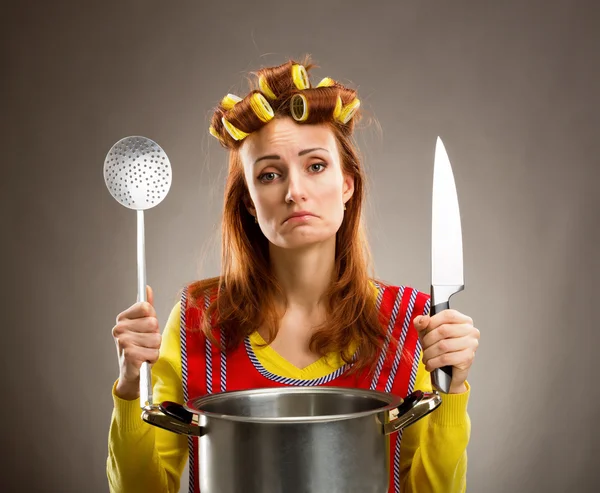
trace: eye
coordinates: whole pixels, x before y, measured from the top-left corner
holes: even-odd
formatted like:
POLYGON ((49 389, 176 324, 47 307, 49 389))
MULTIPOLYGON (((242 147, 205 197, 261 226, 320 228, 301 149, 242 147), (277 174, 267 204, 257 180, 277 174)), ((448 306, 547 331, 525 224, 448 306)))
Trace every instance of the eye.
POLYGON ((309 166, 309 168, 310 170, 316 172, 314 173, 319 173, 323 171, 327 166, 326 163, 322 162, 318 162, 320 163, 314 163, 309 166))
POLYGON ((268 173, 263 173, 258 176, 258 180, 263 183, 270 182, 274 180, 278 175, 278 173, 272 172, 266 172, 268 173))

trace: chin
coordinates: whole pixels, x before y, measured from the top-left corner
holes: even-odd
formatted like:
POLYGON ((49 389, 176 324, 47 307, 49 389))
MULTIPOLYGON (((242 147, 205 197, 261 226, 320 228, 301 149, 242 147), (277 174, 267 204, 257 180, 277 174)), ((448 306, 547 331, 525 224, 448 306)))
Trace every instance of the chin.
POLYGON ((286 249, 299 249, 306 248, 311 246, 325 243, 331 241, 335 241, 335 232, 322 233, 313 233, 297 231, 294 231, 269 240, 274 246, 286 249))

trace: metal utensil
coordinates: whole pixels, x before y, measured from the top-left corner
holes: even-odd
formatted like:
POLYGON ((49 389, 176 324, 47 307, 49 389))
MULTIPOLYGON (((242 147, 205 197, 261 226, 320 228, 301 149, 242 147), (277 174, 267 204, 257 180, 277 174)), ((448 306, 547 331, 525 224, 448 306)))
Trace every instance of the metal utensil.
MULTIPOLYGON (((436 143, 434 169, 432 203, 432 239, 431 262, 431 304, 430 315, 433 316, 441 311, 449 308, 449 298, 454 294, 464 289, 462 234, 460 215, 456 187, 450 162, 442 140, 439 136, 436 143)), ((438 390, 445 393, 449 392, 452 376, 452 366, 447 366, 433 370, 431 375, 432 385, 438 390)))
MULTIPOLYGON (((172 176, 170 161, 162 148, 155 142, 145 137, 137 136, 130 136, 120 140, 112 146, 105 159, 103 171, 105 183, 110 193, 121 205, 137 211, 137 245, 138 301, 146 301, 146 285, 144 211, 156 206, 165 198, 171 186, 172 176)), ((144 409, 153 407, 151 372, 149 362, 143 362, 140 371, 140 405, 144 409)))

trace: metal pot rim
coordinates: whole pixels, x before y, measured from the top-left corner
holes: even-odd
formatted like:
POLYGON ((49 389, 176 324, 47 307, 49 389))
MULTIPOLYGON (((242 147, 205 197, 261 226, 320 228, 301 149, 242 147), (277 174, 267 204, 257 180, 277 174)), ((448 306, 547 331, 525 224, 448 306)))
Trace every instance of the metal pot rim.
POLYGON ((403 399, 396 395, 375 390, 363 389, 348 387, 318 386, 305 386, 301 387, 280 387, 262 388, 224 392, 207 395, 199 398, 188 400, 184 407, 190 412, 196 415, 203 416, 213 419, 221 419, 231 421, 254 423, 313 423, 337 421, 363 417, 395 409, 403 403, 403 399), (349 394, 360 397, 369 397, 382 401, 382 406, 365 411, 341 414, 314 416, 279 417, 250 417, 210 412, 201 409, 202 405, 239 396, 262 394, 278 394, 282 392, 288 394, 318 393, 349 394))

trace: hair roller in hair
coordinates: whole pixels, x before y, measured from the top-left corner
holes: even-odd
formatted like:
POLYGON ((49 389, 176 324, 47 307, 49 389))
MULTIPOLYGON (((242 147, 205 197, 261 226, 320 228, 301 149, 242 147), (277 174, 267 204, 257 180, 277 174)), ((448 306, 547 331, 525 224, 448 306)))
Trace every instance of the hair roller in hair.
POLYGON ((258 118, 263 122, 269 122, 274 116, 274 112, 271 106, 264 96, 260 93, 256 92, 251 96, 250 101, 250 106, 253 111, 258 118))
POLYGON ((222 100, 221 102, 221 106, 227 111, 234 107, 238 102, 242 100, 243 99, 237 96, 238 95, 231 94, 227 94, 222 100))
POLYGON ((221 136, 219 134, 212 125, 209 128, 209 132, 212 136, 216 138, 220 141, 222 140, 221 136))
POLYGON ((347 124, 354 115, 360 106, 360 99, 356 98, 345 106, 342 109, 338 118, 338 122, 339 121, 343 124, 347 124))
POLYGON ((229 134, 234 140, 238 141, 242 140, 250 134, 244 132, 236 127, 232 124, 223 116, 222 121, 224 127, 229 134))
POLYGON ((291 115, 295 120, 299 122, 303 122, 307 120, 308 116, 308 102, 306 97, 302 94, 295 94, 290 101, 290 111, 291 115))
POLYGON ((324 77, 318 84, 317 87, 330 87, 334 85, 335 85, 335 81, 332 79, 328 77, 324 77))
POLYGON ((276 96, 268 84, 264 75, 261 75, 258 80, 260 91, 267 97, 272 100, 276 100, 276 96))
POLYGON ((340 95, 338 95, 336 99, 336 104, 334 108, 333 116, 335 120, 339 120, 340 119, 340 115, 342 111, 343 105, 342 100, 340 95))
POLYGON ((300 90, 307 89, 311 86, 310 85, 307 72, 304 66, 295 63, 292 67, 292 76, 295 87, 300 90))

